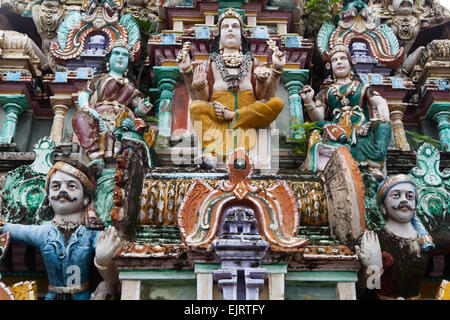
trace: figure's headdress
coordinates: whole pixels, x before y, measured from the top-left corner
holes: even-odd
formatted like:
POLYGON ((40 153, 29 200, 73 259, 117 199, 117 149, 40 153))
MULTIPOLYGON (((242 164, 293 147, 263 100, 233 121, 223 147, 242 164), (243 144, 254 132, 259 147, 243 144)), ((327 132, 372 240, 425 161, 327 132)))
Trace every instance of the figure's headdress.
POLYGON ((217 27, 220 27, 222 20, 226 18, 234 18, 238 19, 240 23, 242 28, 246 27, 241 16, 236 10, 232 8, 228 8, 220 15, 218 20, 217 27))
POLYGON ((122 47, 126 48, 130 53, 128 42, 123 38, 119 38, 110 45, 107 51, 107 53, 110 53, 114 48, 118 47, 122 47))
POLYGON ((333 43, 333 44, 331 48, 328 49, 330 50, 325 50, 323 53, 323 58, 326 62, 330 62, 333 55, 334 55, 338 52, 342 52, 346 54, 349 58, 350 60, 351 56, 348 46, 339 38, 333 43))
POLYGON ((403 183, 408 183, 412 185, 414 187, 415 199, 416 205, 418 201, 418 196, 416 186, 413 180, 407 175, 403 174, 393 176, 389 176, 379 185, 377 193, 377 201, 380 206, 383 203, 386 196, 390 189, 396 185, 403 183))
POLYGON ((54 164, 49 171, 47 175, 45 187, 45 189, 48 193, 50 178, 53 174, 56 171, 60 171, 70 175, 78 179, 86 189, 92 192, 95 190, 95 182, 84 173, 80 170, 72 166, 67 163, 60 161, 54 164))

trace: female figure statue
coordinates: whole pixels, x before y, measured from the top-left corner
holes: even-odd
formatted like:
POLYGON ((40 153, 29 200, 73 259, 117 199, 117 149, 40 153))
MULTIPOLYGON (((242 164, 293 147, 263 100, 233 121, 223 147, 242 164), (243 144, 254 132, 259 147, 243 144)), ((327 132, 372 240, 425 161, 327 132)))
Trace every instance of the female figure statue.
POLYGON ((72 121, 73 128, 81 145, 91 161, 90 165, 97 165, 104 168, 104 162, 103 158, 112 158, 114 154, 114 144, 115 138, 113 133, 116 127, 121 124, 116 124, 116 120, 122 115, 127 113, 129 118, 133 120, 137 117, 141 117, 147 115, 150 111, 152 106, 148 100, 140 97, 139 92, 135 87, 131 68, 129 68, 129 52, 127 44, 120 40, 113 44, 102 65, 98 67, 94 76, 88 83, 86 89, 79 94, 78 100, 80 109, 76 113, 72 121))
MULTIPOLYGON (((376 178, 381 180, 384 176, 381 170, 383 168, 388 146, 391 136, 391 127, 388 107, 386 101, 368 85, 364 85, 352 70, 350 50, 343 44, 338 44, 327 54, 330 62, 334 79, 332 84, 323 88, 313 101, 314 91, 310 86, 306 85, 300 92, 306 110, 313 121, 320 121, 331 120, 326 125, 327 139, 331 141, 328 145, 335 143, 347 145, 358 164, 363 167, 368 166, 370 172, 374 174, 376 178)), ((316 145, 319 141, 311 143, 309 154, 314 154, 316 145)), ((326 165, 322 161, 321 170, 326 165)), ((314 161, 319 162, 313 156, 314 161)))

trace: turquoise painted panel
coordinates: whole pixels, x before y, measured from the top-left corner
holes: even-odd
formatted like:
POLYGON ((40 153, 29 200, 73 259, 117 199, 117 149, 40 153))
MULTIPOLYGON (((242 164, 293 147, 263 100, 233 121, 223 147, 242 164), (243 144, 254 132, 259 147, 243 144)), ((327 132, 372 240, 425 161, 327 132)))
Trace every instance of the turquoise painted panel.
POLYGON ((312 281, 317 282, 357 282, 357 272, 353 271, 296 271, 294 272, 288 272, 286 276, 286 281, 295 281, 308 282, 312 281))
POLYGON ((290 48, 300 48, 301 46, 301 37, 299 36, 286 36, 285 39, 285 47, 290 48))
POLYGON ((403 89, 405 88, 403 79, 401 78, 399 78, 391 77, 392 84, 392 88, 395 89, 403 89))
POLYGON ((172 45, 176 43, 176 39, 175 34, 169 33, 167 34, 163 34, 162 37, 162 44, 165 45, 172 45))
POLYGON ((67 82, 67 74, 69 73, 65 72, 55 72, 55 82, 67 82))
POLYGON ((369 80, 368 74, 363 73, 359 73, 359 76, 363 83, 364 84, 370 85, 369 80))
POLYGON ((8 71, 7 73, 6 71, 6 81, 19 81, 21 76, 21 72, 12 71, 8 71))
POLYGON ((381 74, 377 74, 373 73, 371 74, 370 75, 370 80, 371 78, 372 85, 382 85, 383 83, 382 79, 382 75, 381 74))
POLYGON ((295 281, 291 282, 286 281, 285 286, 285 300, 336 300, 336 283, 315 283, 299 282, 295 281))
POLYGON ((259 26, 255 28, 254 31, 253 37, 255 38, 264 39, 268 39, 269 37, 268 28, 265 26, 259 26))
POLYGON ((209 39, 210 37, 210 29, 207 27, 195 27, 195 33, 196 39, 209 39))

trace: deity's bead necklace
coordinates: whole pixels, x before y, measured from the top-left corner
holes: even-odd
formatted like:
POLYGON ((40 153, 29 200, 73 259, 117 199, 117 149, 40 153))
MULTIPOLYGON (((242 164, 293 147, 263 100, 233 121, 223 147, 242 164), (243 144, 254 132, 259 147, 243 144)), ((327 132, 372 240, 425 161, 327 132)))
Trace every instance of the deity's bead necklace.
POLYGON ((336 84, 332 84, 331 87, 331 91, 336 98, 341 102, 343 106, 348 106, 350 105, 350 101, 347 97, 351 94, 351 95, 355 94, 357 88, 359 84, 359 82, 355 80, 354 80, 349 86, 344 93, 341 93, 339 89, 340 89, 341 86, 336 84))

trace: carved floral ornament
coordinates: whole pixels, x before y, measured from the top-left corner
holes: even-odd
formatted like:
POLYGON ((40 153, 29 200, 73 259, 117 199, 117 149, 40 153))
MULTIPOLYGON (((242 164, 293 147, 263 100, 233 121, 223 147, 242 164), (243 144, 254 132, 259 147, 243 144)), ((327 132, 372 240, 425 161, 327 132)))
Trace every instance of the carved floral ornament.
POLYGON ((104 0, 100 2, 89 0, 84 0, 82 7, 83 13, 72 11, 58 29, 58 41, 50 44, 50 52, 57 62, 61 62, 78 58, 85 49, 86 44, 91 36, 99 33, 105 36, 108 41, 109 49, 117 41, 122 41, 126 43, 130 53, 130 60, 135 61, 140 56, 141 46, 139 27, 130 14, 125 14, 119 20, 120 11, 123 7, 123 0, 104 0))
POLYGON ((298 210, 295 204, 295 199, 285 181, 281 181, 267 190, 262 190, 250 181, 252 174, 253 166, 247 153, 242 149, 238 149, 228 158, 229 181, 222 181, 217 189, 213 189, 208 183, 200 179, 196 180, 189 189, 178 212, 178 222, 183 243, 192 248, 210 249, 212 243, 220 229, 221 222, 226 209, 236 205, 243 206, 253 209, 258 223, 258 230, 263 239, 269 242, 273 251, 297 251, 307 245, 309 240, 297 237, 299 223, 298 210))

